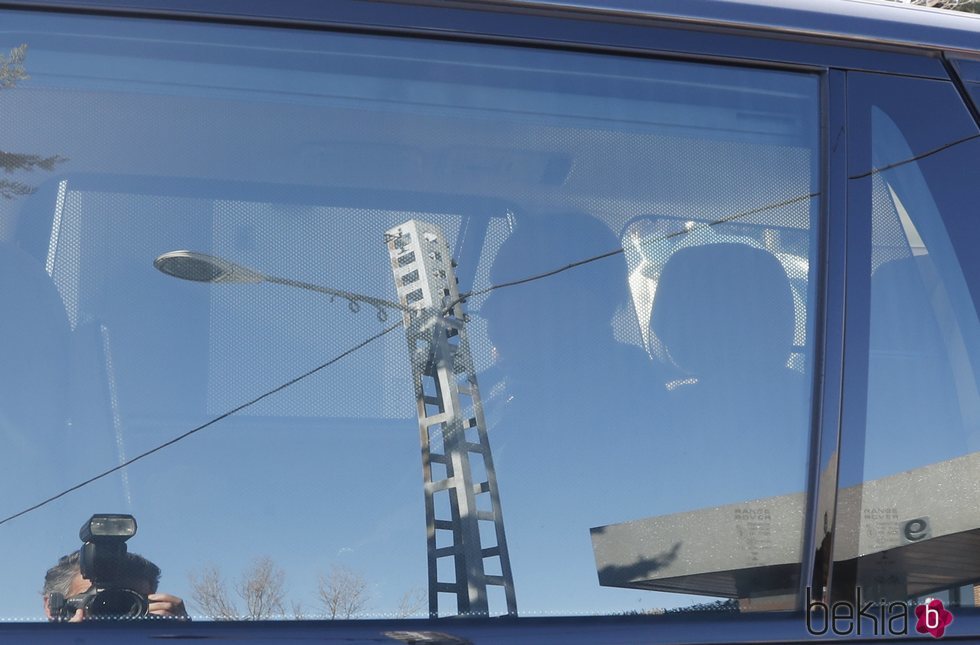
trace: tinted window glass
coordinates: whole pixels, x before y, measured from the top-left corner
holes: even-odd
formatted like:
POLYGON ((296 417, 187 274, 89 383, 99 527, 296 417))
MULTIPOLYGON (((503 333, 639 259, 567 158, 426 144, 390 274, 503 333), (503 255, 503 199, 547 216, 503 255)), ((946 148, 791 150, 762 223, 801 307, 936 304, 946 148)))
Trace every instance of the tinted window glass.
MULTIPOLYGON (((980 525, 977 491, 973 485, 980 434, 980 323, 977 316, 980 271, 974 250, 980 241, 980 225, 975 208, 978 180, 976 161, 980 146, 976 128, 952 87, 944 83, 858 76, 852 82, 858 119, 865 118, 870 130, 851 133, 860 142, 869 134, 871 171, 851 178, 857 192, 867 198, 857 218, 870 214, 870 252, 863 270, 870 272, 869 319, 856 315, 849 327, 859 338, 866 323, 868 340, 866 427, 863 437, 842 470, 837 560, 858 562, 856 581, 869 597, 904 598, 965 584, 980 575, 980 562, 971 549, 963 547, 980 525), (945 118, 924 124, 912 113, 922 109, 943 111, 945 118), (911 92, 919 99, 913 111, 905 99, 911 92)), ((856 441, 862 428, 852 426, 844 430, 856 441)))
POLYGON ((0 550, 19 554, 6 567, 1 617, 44 619, 37 587, 58 556, 78 549, 77 527, 95 513, 131 513, 140 527, 128 545, 164 570, 159 590, 181 596, 196 617, 348 617, 655 612, 713 598, 785 597, 798 587, 812 359, 818 187, 818 78, 805 74, 541 50, 309 32, 4 13, 0 47, 14 62, 0 96, 0 144, 4 168, 0 209, 3 381, 0 391, 2 517, 7 517, 104 472, 106 475, 0 526, 0 550), (272 594, 263 604, 247 603, 251 580, 272 594))
POLYGON ((975 105, 980 105, 980 83, 967 83, 966 86, 967 90, 970 94, 975 105))

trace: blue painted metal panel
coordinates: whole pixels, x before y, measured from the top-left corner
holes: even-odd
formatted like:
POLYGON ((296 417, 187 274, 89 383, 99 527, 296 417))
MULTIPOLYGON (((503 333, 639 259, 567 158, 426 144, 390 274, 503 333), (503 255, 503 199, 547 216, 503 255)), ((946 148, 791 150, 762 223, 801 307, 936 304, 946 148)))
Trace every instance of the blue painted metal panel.
MULTIPOLYGON (((863 642, 875 637, 869 623, 864 626, 861 637, 835 637, 829 630, 826 638, 809 635, 803 612, 742 615, 710 612, 706 614, 580 618, 540 618, 460 620, 231 622, 187 623, 166 620, 139 622, 60 624, 8 624, 0 626, 0 642, 44 645, 69 642, 92 642, 106 645, 215 640, 225 644, 267 642, 285 643, 304 642, 358 644, 437 643, 446 645, 468 643, 557 643, 572 645, 601 642, 610 644, 663 643, 810 642, 814 641, 863 642)), ((975 635, 980 634, 980 609, 954 609, 955 617, 944 638, 944 642, 976 642, 975 635)), ((910 626, 911 641, 917 641, 914 626, 910 626)), ((933 642, 932 636, 924 636, 923 642, 933 642)))
MULTIPOLYGON (((541 46, 571 45, 585 48, 773 64, 858 69, 946 79, 939 48, 941 28, 921 32, 907 23, 869 22, 860 38, 844 39, 830 28, 804 29, 807 20, 820 24, 832 19, 830 13, 790 12, 784 19, 756 3, 692 2, 693 8, 704 7, 703 16, 690 9, 672 14, 662 8, 657 11, 606 11, 582 3, 578 6, 523 2, 475 3, 438 3, 366 2, 362 0, 333 0, 329 3, 293 0, 271 3, 260 0, 66 0, 55 2, 25 0, 0 3, 0 8, 28 8, 279 25, 425 35, 431 37, 485 39, 537 44, 541 46), (740 6, 740 20, 724 19, 740 6), (906 42, 907 51, 885 43, 906 42), (917 43, 936 41, 931 49, 917 43)), ((966 42, 980 43, 980 32, 949 40, 949 46, 962 48, 966 42)))

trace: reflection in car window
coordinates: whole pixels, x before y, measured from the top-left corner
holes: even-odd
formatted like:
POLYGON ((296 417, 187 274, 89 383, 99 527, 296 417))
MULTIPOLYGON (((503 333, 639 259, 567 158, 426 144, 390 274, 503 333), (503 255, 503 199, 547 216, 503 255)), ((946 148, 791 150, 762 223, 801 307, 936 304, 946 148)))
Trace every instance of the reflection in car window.
MULTIPOLYGON (((935 82, 867 76, 854 109, 869 117, 871 160, 874 170, 851 180, 869 184, 870 240, 870 290, 866 422, 863 444, 851 453, 864 461, 842 467, 842 487, 838 499, 838 536, 834 554, 842 579, 862 588, 867 598, 901 599, 944 591, 946 603, 959 603, 959 588, 980 576, 980 563, 970 549, 960 547, 977 525, 976 452, 980 444, 980 390, 978 386, 980 331, 976 302, 976 261, 977 227, 971 208, 976 198, 975 161, 979 148, 976 127, 952 86, 935 82), (917 108, 941 106, 947 117, 924 128, 905 99, 910 91, 920 98, 917 108)), ((850 440, 858 443, 861 435, 852 433, 850 440)))
POLYGON ((23 45, 24 78, 0 91, 0 149, 24 155, 9 179, 26 187, 0 202, 0 294, 9 312, 0 340, 7 370, 1 389, 3 518, 188 433, 186 438, 0 527, 0 547, 20 556, 8 566, 1 618, 44 618, 31 593, 58 556, 77 548, 76 527, 96 512, 132 513, 141 527, 129 545, 163 570, 161 587, 185 599, 195 618, 289 618, 654 612, 713 599, 791 607, 799 576, 812 357, 818 201, 818 78, 809 74, 495 46, 226 26, 10 13, 0 45, 5 52, 23 45), (235 593, 256 578, 271 581, 279 600, 258 614, 235 593))

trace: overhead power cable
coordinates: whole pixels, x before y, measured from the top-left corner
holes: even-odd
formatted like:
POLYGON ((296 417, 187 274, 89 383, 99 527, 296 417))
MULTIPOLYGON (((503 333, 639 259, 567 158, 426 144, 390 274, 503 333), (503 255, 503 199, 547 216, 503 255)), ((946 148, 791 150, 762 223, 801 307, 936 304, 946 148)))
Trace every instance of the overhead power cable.
MULTIPOLYGON (((177 443, 329 367, 401 327, 403 323, 399 322, 387 327, 316 367, 305 372, 202 424, 150 449, 120 463, 22 510, 0 520, 0 526, 39 509, 80 489, 121 470, 151 455, 177 443)), ((547 278, 569 270, 625 253, 622 247, 573 262, 558 268, 516 280, 490 286, 462 294, 442 310, 443 315, 468 298, 486 294, 499 289, 508 288, 547 278)), ((818 196, 818 191, 738 213, 694 227, 677 231, 660 236, 651 242, 664 241, 700 230, 735 221, 759 213, 810 200, 818 196)))
POLYGON ((29 513, 120 470, 148 456, 174 444, 231 416, 257 403, 330 366, 400 327, 403 323, 399 322, 386 328, 320 365, 230 410, 192 429, 85 480, 19 512, 0 520, 1 525, 29 513))
POLYGON ((980 134, 974 134, 942 145, 929 150, 912 157, 877 168, 873 168, 868 171, 847 178, 853 180, 864 178, 890 170, 925 158, 941 152, 953 147, 976 139, 980 139, 980 134))

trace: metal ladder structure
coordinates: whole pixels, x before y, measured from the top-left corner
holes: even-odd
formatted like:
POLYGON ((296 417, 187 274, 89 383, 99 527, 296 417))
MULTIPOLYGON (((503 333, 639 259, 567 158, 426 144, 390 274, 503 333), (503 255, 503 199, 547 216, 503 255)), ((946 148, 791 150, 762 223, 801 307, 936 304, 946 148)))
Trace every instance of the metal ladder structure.
POLYGON ((489 616, 488 586, 503 587, 507 614, 517 616, 516 600, 494 467, 476 375, 466 333, 465 318, 454 269, 455 265, 442 231, 435 225, 413 219, 385 232, 400 304, 413 309, 403 311, 417 404, 423 468, 428 562, 428 600, 430 617, 439 617, 439 594, 455 594, 457 615, 489 616), (454 580, 440 579, 440 561, 452 557, 454 580))

